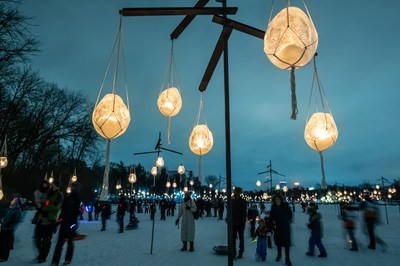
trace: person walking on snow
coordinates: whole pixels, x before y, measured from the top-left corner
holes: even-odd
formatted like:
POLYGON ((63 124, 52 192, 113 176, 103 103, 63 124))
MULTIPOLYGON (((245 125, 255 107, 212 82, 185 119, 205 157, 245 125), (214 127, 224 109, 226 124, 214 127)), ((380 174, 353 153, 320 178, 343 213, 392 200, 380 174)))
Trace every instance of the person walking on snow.
POLYGON ((265 220, 261 219, 259 222, 259 225, 254 234, 254 238, 257 237, 257 247, 256 251, 257 259, 258 260, 262 259, 260 260, 264 261, 266 260, 267 252, 267 244, 266 240, 269 233, 267 228, 265 220))
POLYGON ((254 236, 256 220, 259 215, 258 209, 255 203, 251 203, 251 205, 249 209, 248 210, 247 216, 248 222, 249 222, 251 226, 250 233, 252 238, 256 237, 254 236))
POLYGON ((182 216, 181 231, 181 239, 183 243, 183 247, 182 247, 181 251, 187 251, 187 242, 190 241, 190 251, 193 252, 194 250, 195 225, 195 220, 192 212, 197 212, 197 207, 195 203, 191 198, 192 192, 186 192, 184 199, 179 208, 178 218, 176 221, 176 225, 179 225, 179 220, 182 216))
POLYGON ((234 193, 234 197, 232 200, 232 218, 233 234, 234 240, 233 238, 234 257, 236 257, 236 239, 238 235, 240 243, 239 246, 239 253, 237 257, 238 259, 242 258, 244 250, 244 233, 246 221, 247 205, 246 200, 243 199, 241 194, 243 190, 239 187, 235 187, 234 193))
POLYGON ((323 235, 322 224, 321 220, 322 216, 318 213, 318 207, 315 203, 311 203, 309 208, 308 209, 309 216, 310 214, 308 228, 311 229, 311 236, 309 240, 309 245, 308 252, 306 252, 306 255, 310 256, 314 256, 314 250, 315 244, 318 248, 320 253, 317 257, 327 257, 327 253, 324 246, 323 245, 321 240, 323 235))
POLYGON ((123 233, 124 227, 124 219, 125 213, 127 210, 127 203, 125 198, 122 194, 121 196, 118 204, 117 213, 117 221, 119 225, 120 229, 119 228, 119 233, 123 233))

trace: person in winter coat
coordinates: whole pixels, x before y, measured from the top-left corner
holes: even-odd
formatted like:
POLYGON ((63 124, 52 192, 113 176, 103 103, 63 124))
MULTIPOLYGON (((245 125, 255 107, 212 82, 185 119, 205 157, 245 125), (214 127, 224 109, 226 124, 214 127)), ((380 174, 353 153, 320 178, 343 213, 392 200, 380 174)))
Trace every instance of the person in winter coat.
POLYGON ((309 222, 308 226, 311 230, 311 236, 309 240, 309 245, 308 252, 306 252, 306 255, 310 256, 314 256, 314 250, 315 244, 318 248, 320 253, 317 257, 327 257, 327 253, 323 245, 321 240, 323 235, 322 225, 321 220, 322 216, 318 213, 318 207, 315 203, 311 203, 308 209, 308 212, 310 216, 309 218, 309 222))
POLYGON ((99 218, 99 216, 101 212, 102 208, 101 209, 101 204, 98 198, 97 200, 96 198, 94 206, 95 220, 97 221, 99 218))
POLYGON ((174 199, 172 199, 171 204, 171 216, 175 216, 174 215, 176 207, 176 203, 174 199))
POLYGON ((111 207, 110 203, 106 202, 103 202, 102 205, 101 217, 102 221, 102 227, 101 231, 105 231, 106 229, 106 220, 109 219, 110 219, 111 213, 111 207))
POLYGON ((86 210, 88 214, 88 221, 92 221, 93 205, 92 201, 89 201, 86 206, 86 210))
POLYGON ((49 191, 50 185, 48 181, 44 180, 43 180, 40 185, 38 189, 34 192, 34 197, 36 206, 35 206, 37 211, 32 221, 33 224, 37 224, 38 220, 39 213, 41 212, 41 207, 44 206, 47 200, 47 196, 49 191))
POLYGON ((356 223, 357 215, 356 210, 357 212, 358 208, 354 206, 347 204, 344 207, 343 215, 344 227, 347 232, 349 236, 352 246, 350 250, 353 251, 358 251, 358 247, 354 231, 356 227, 356 223))
POLYGON ((219 218, 217 219, 222 220, 223 220, 223 215, 225 207, 225 206, 224 202, 222 198, 219 198, 218 203, 218 210, 219 218))
POLYGON ((259 221, 259 225, 255 232, 254 236, 253 238, 257 237, 257 247, 256 252, 258 261, 260 258, 263 262, 264 261, 266 260, 267 252, 267 245, 266 240, 268 236, 269 233, 267 228, 265 220, 262 219, 259 221))
POLYGON ((16 226, 19 222, 21 218, 21 209, 22 205, 26 202, 26 199, 17 197, 11 201, 9 208, 6 213, 1 223, 0 240, 0 262, 4 262, 8 260, 10 252, 10 250, 13 246, 14 235, 14 231, 16 226))
POLYGON ((135 198, 131 198, 130 201, 129 211, 130 213, 130 219, 128 220, 132 221, 135 217, 136 201, 136 199, 135 198))
POLYGON ((84 218, 83 219, 83 214, 85 211, 85 206, 83 202, 81 202, 80 205, 79 220, 83 220, 84 218))
POLYGON ((267 229, 269 233, 267 236, 267 240, 268 248, 272 248, 272 243, 271 238, 273 231, 273 223, 270 217, 270 212, 268 211, 265 216, 264 219, 264 220, 266 224, 267 229))
POLYGON ((275 228, 274 233, 274 241, 277 248, 278 253, 276 261, 280 261, 282 254, 282 247, 286 248, 285 249, 285 264, 291 266, 290 256, 289 252, 291 252, 289 248, 291 243, 290 230, 290 224, 292 220, 292 213, 290 208, 287 202, 284 202, 282 196, 277 194, 272 197, 273 203, 271 207, 270 215, 274 228, 275 228))
POLYGON ((266 213, 266 208, 264 203, 262 201, 260 204, 260 212, 261 210, 260 214, 266 213))
POLYGON ((176 225, 179 225, 179 220, 182 216, 181 231, 181 240, 183 244, 181 251, 187 251, 187 242, 190 241, 190 251, 193 252, 194 250, 195 225, 195 221, 193 213, 197 211, 197 207, 195 201, 191 199, 192 192, 186 192, 184 199, 179 208, 178 218, 176 221, 176 225))
POLYGON ((74 238, 76 235, 76 230, 78 223, 78 216, 80 212, 80 204, 81 200, 79 194, 79 183, 75 182, 71 184, 71 192, 65 199, 62 205, 61 210, 60 217, 59 215, 60 226, 58 239, 52 260, 52 266, 57 266, 59 263, 63 247, 66 240, 68 245, 66 254, 65 259, 64 265, 70 264, 73 256, 74 248, 74 238))
POLYGON ((45 205, 41 206, 39 215, 38 216, 38 222, 35 229, 35 239, 39 254, 37 260, 39 264, 45 262, 51 247, 51 242, 52 236, 56 229, 56 222, 63 200, 63 194, 59 191, 58 187, 60 183, 59 180, 55 180, 50 186, 50 191, 48 192, 47 199, 45 205))
POLYGON ((166 220, 166 216, 167 202, 165 198, 165 197, 164 195, 162 199, 159 204, 159 205, 161 216, 161 220, 166 220))
POLYGON ((246 199, 245 201, 241 196, 242 192, 242 188, 236 186, 234 192, 234 197, 232 200, 232 218, 233 234, 234 240, 233 238, 234 255, 236 258, 236 241, 237 235, 239 238, 239 253, 237 257, 238 259, 242 258, 244 250, 244 233, 246 221, 247 207, 246 199))
POLYGON ((254 232, 255 234, 255 229, 256 219, 259 215, 258 209, 255 203, 252 203, 249 209, 248 210, 247 216, 248 222, 249 222, 251 227, 250 229, 251 237, 253 238, 255 237, 254 232))
POLYGON ((127 203, 125 198, 122 194, 120 197, 120 199, 118 204, 117 213, 117 221, 120 227, 119 232, 119 233, 123 233, 124 225, 124 217, 127 210, 127 203))

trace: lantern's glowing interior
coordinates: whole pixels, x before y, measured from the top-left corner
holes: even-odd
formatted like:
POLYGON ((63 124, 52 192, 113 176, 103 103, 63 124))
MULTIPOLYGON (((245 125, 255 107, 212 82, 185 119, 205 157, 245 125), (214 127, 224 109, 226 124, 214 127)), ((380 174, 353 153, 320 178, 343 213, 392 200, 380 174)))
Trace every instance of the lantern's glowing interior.
POLYGON ((261 182, 258 180, 256 183, 256 184, 259 188, 261 186, 261 182))
POLYGON ((263 193, 263 198, 265 201, 268 197, 268 194, 267 193, 263 193))
POLYGON ((66 191, 66 193, 70 194, 71 192, 71 188, 69 186, 66 191))
POLYGON ((171 185, 170 181, 169 180, 166 184, 166 186, 168 189, 171 185))
POLYGON ((188 190, 188 187, 186 185, 183 190, 185 192, 189 191, 188 190))
POLYGON ((174 181, 172 185, 174 189, 175 187, 176 189, 177 185, 174 181))
POLYGON ((75 176, 72 176, 71 180, 72 182, 76 182, 77 180, 77 176, 73 175, 75 176))
POLYGON ((327 149, 334 145, 338 137, 338 133, 336 125, 332 116, 330 113, 322 113, 314 113, 308 121, 306 125, 304 136, 307 143, 310 147, 318 151, 322 151, 327 149))
POLYGON ((151 174, 154 176, 158 175, 157 174, 157 168, 155 165, 151 170, 151 174))
POLYGON ((130 121, 130 115, 129 110, 124 103, 121 97, 115 94, 106 94, 96 107, 94 111, 92 116, 92 120, 94 127, 99 134, 103 137, 108 139, 112 139, 117 137, 121 135, 125 132, 129 125, 130 121))
POLYGON ((294 67, 297 68, 306 65, 313 57, 317 48, 318 42, 318 34, 310 18, 300 9, 296 7, 289 7, 281 10, 273 19, 268 26, 264 39, 264 50, 271 62, 276 66, 282 69, 286 69, 294 67))
POLYGON ((213 145, 213 136, 211 132, 206 125, 200 124, 202 125, 196 125, 193 130, 190 136, 189 141, 189 145, 192 152, 199 155, 203 155, 209 152, 211 149, 213 145))
POLYGON ((190 180, 189 183, 192 187, 194 185, 194 181, 192 180, 190 180))
POLYGON ((159 96, 157 103, 159 109, 162 114, 168 117, 174 116, 178 114, 180 112, 182 105, 182 101, 181 96, 177 88, 176 87, 172 87, 163 91, 159 96))
POLYGON ((185 173, 185 169, 183 165, 180 165, 178 168, 178 172, 181 176, 182 175, 185 173))
POLYGON ((54 178, 52 177, 50 177, 48 181, 50 184, 54 182, 54 178))
POLYGON ((131 173, 129 176, 128 181, 131 183, 135 183, 136 182, 136 178, 137 178, 135 173, 131 173))
POLYGON ((276 190, 280 190, 280 185, 276 185, 276 190))
POLYGON ((156 162, 156 166, 159 167, 163 167, 164 165, 164 161, 162 157, 161 156, 157 158, 156 162))

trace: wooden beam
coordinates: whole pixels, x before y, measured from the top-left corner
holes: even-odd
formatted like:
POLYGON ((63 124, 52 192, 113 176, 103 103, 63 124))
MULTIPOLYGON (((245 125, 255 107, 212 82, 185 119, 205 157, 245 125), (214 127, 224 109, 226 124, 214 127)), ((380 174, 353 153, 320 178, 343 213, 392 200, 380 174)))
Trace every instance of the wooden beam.
MULTIPOLYGON (((181 22, 177 27, 171 34, 171 40, 173 39, 177 39, 180 35, 192 21, 195 17, 195 15, 187 15, 181 22)), ((197 8, 202 8, 210 1, 208 0, 199 0, 194 7, 197 8)))
POLYGON ((238 8, 236 7, 219 8, 217 7, 188 8, 184 7, 164 7, 162 8, 124 8, 118 12, 124 16, 152 16, 185 15, 211 15, 222 14, 225 12, 228 14, 236 14, 238 8))
POLYGON ((221 25, 225 25, 233 28, 234 29, 252 36, 262 39, 264 39, 265 33, 266 32, 239 22, 216 15, 215 14, 212 20, 212 21, 216 23, 221 25))
POLYGON ((231 34, 233 29, 229 27, 224 27, 224 28, 222 32, 216 45, 208 65, 202 80, 200 84, 199 89, 201 92, 205 91, 211 78, 220 58, 222 53, 224 49, 224 40, 229 38, 231 34))

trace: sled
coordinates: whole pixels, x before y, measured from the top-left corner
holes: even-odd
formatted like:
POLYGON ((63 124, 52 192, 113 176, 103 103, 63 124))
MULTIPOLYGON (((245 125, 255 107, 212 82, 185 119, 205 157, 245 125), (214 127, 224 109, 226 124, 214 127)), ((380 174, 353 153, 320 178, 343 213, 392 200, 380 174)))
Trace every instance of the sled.
POLYGON ((220 245, 221 246, 214 246, 213 249, 217 254, 222 255, 228 255, 228 246, 224 246, 220 245))

